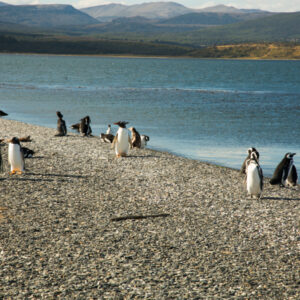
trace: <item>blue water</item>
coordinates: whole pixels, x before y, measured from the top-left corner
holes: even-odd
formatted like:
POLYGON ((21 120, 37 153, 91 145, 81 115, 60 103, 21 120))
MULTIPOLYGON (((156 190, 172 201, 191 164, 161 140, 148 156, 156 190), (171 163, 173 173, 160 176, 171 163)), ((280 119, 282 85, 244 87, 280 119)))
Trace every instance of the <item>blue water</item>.
POLYGON ((172 152, 178 155, 240 169, 248 148, 254 146, 261 153, 261 164, 265 174, 270 176, 278 163, 286 152, 296 152, 295 161, 297 167, 300 163, 300 61, 209 60, 191 59, 126 58, 106 57, 26 55, 16 55, 2 54, 0 58, 0 109, 10 114, 7 118, 49 127, 56 127, 56 111, 61 110, 68 125, 78 122, 84 115, 91 115, 93 133, 97 135, 106 130, 108 124, 121 120, 129 121, 139 132, 150 136, 149 148, 172 152))

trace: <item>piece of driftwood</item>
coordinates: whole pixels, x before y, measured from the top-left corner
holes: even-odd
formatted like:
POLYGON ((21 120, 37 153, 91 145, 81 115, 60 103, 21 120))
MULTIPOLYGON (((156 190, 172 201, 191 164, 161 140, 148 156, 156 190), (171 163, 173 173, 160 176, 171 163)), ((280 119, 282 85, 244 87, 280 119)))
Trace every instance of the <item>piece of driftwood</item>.
POLYGON ((121 221, 131 219, 135 220, 138 219, 154 218, 161 217, 167 217, 171 215, 169 214, 166 213, 162 214, 146 215, 130 215, 121 217, 117 217, 111 218, 111 221, 121 221))

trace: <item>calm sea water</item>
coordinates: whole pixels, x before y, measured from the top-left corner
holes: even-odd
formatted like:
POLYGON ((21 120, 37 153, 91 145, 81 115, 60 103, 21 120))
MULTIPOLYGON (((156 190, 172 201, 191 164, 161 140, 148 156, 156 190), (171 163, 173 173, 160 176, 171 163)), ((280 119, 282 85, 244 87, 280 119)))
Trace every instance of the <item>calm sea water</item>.
POLYGON ((92 57, 68 56, 7 55, 0 55, 0 109, 10 114, 7 118, 55 128, 57 120, 55 112, 60 109, 68 125, 78 122, 84 115, 91 115, 93 133, 97 135, 106 130, 108 124, 121 120, 129 121, 139 132, 150 136, 149 148, 167 151, 191 158, 240 169, 249 147, 255 146, 261 154, 261 164, 265 174, 270 176, 278 163, 286 152, 297 152, 295 159, 296 166, 300 166, 300 61, 267 61, 176 59, 92 57))

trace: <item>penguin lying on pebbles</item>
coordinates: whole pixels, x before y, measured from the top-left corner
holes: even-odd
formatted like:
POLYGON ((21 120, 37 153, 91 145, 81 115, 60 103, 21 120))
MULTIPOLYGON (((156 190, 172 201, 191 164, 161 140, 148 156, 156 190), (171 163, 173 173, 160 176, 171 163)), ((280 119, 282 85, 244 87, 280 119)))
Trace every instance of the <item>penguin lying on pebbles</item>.
POLYGON ((77 124, 73 124, 69 127, 72 129, 77 131, 78 132, 79 132, 80 124, 81 123, 75 123, 77 124))
POLYGON ((247 190, 251 197, 252 199, 252 196, 256 196, 259 199, 263 190, 263 173, 261 168, 258 162, 257 154, 253 151, 250 156, 250 157, 246 162, 246 174, 247 190))
POLYGON ((32 142, 31 137, 29 136, 24 136, 26 137, 22 137, 18 139, 20 143, 21 142, 32 142))
POLYGON ((112 134, 107 134, 101 133, 100 135, 101 141, 108 143, 112 143, 114 139, 114 135, 112 134))
POLYGON ((24 158, 29 158, 33 157, 33 156, 35 152, 32 150, 28 148, 24 147, 22 147, 22 151, 23 151, 24 158))
POLYGON ((276 168, 272 177, 270 181, 270 184, 274 185, 278 184, 282 186, 290 186, 288 185, 295 186, 297 183, 298 177, 296 168, 294 165, 293 158, 296 153, 292 153, 288 152, 281 161, 276 168))
POLYGON ((57 134, 54 136, 66 136, 67 134, 67 129, 65 121, 63 120, 63 116, 60 111, 57 111, 56 113, 58 118, 57 125, 57 134))
POLYGON ((112 148, 114 148, 115 149, 116 157, 123 157, 127 156, 131 142, 128 131, 126 128, 126 124, 128 124, 128 122, 120 121, 116 123, 113 124, 120 126, 115 137, 112 144, 112 148))
POLYGON ((16 174, 14 173, 21 174, 24 172, 25 166, 24 157, 23 153, 22 148, 20 145, 19 139, 17 137, 13 137, 12 139, 8 141, 9 145, 8 146, 8 159, 11 169, 10 174, 16 174))
POLYGON ((259 161, 259 152, 255 149, 257 148, 252 147, 247 150, 248 154, 243 163, 240 171, 242 174, 246 174, 246 164, 247 160, 249 160, 251 156, 252 151, 253 152, 256 153, 257 161, 259 161))
POLYGON ((129 129, 131 132, 131 148, 137 147, 135 148, 141 148, 141 138, 139 133, 134 127, 130 127, 129 129))

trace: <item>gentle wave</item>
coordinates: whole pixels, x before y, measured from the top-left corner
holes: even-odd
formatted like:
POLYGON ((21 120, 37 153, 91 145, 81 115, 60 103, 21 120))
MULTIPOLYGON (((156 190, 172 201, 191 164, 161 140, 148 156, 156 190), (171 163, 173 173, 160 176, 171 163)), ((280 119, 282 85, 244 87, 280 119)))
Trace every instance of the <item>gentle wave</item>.
POLYGON ((213 88, 192 88, 170 87, 122 87, 108 86, 104 87, 88 86, 77 86, 55 85, 42 85, 22 84, 4 83, 0 83, 0 89, 15 89, 38 90, 51 90, 64 91, 62 90, 71 91, 96 92, 99 91, 109 91, 113 90, 120 91, 171 91, 194 92, 214 94, 251 94, 262 94, 293 95, 300 95, 300 92, 276 91, 264 90, 260 91, 240 90, 223 89, 213 88))

